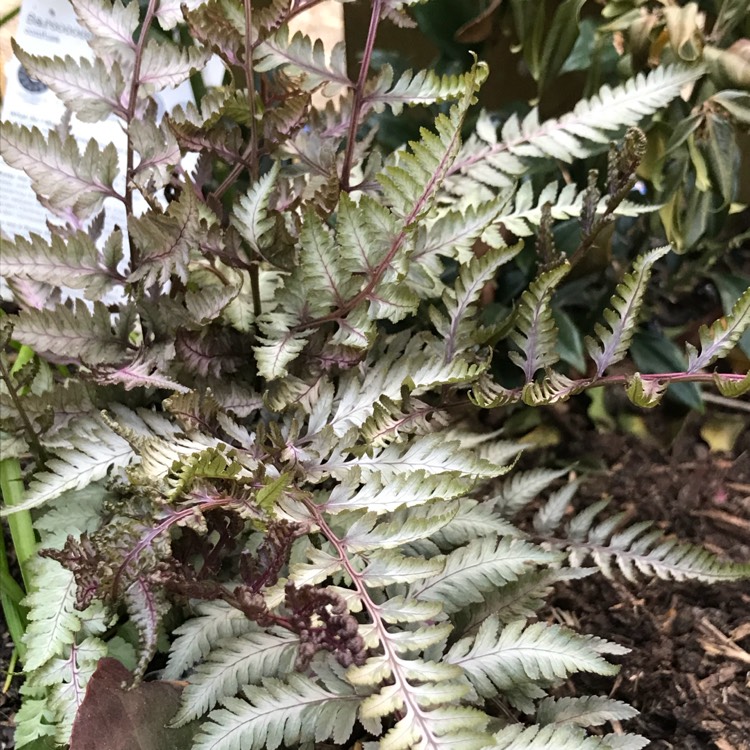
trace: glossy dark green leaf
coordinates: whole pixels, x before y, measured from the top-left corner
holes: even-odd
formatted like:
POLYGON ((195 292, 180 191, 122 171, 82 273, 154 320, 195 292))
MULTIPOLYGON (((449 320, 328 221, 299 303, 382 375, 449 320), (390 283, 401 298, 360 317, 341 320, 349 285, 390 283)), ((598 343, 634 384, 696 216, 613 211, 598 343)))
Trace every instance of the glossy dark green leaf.
POLYGON ((559 308, 553 308, 553 318, 558 328, 558 349, 561 359, 582 374, 586 369, 586 360, 584 356, 583 338, 579 329, 568 313, 559 308))

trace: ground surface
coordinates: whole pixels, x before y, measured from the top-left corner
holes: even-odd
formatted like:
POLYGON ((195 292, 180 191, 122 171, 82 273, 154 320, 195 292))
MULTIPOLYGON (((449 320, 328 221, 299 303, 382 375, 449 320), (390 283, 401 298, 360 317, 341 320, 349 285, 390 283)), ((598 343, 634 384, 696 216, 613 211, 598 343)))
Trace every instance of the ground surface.
MULTIPOLYGON (((610 582, 598 576, 578 582, 577 588, 559 587, 544 616, 631 647, 633 653, 621 658, 622 669, 617 679, 587 679, 577 681, 572 690, 607 694, 635 705, 642 713, 626 727, 653 739, 651 750, 750 750, 750 586, 742 584, 714 586, 654 581, 640 588, 623 582, 610 582)), ((737 560, 750 560, 750 430, 746 429, 731 452, 710 452, 700 435, 700 419, 690 418, 674 441, 659 435, 659 426, 648 423, 656 440, 653 448, 628 434, 597 433, 582 414, 558 413, 558 423, 565 426, 565 440, 545 457, 549 460, 584 459, 590 468, 601 467, 589 475, 578 495, 581 504, 611 496, 614 507, 630 511, 634 519, 649 519, 686 541, 703 544, 716 553, 737 560)), ((0 695, 0 750, 11 750, 12 716, 17 707, 17 679, 8 694, 0 695)), ((7 632, 0 634, 0 676, 4 680, 11 651, 7 632)), ((713 415, 722 415, 721 409, 711 408, 713 415)), ((736 412, 723 412, 731 418, 736 412)))
MULTIPOLYGON (((712 586, 692 583, 679 584, 655 581, 641 588, 621 582, 610 582, 598 576, 581 581, 576 588, 560 587, 551 603, 550 616, 592 634, 606 637, 632 649, 632 653, 620 659, 623 667, 614 684, 608 680, 581 681, 575 686, 582 692, 605 693, 636 706, 642 713, 626 727, 653 739, 652 750, 747 750, 750 746, 750 586, 743 584, 712 586)), ((578 496, 590 502, 612 496, 612 505, 632 512, 634 519, 648 519, 685 541, 702 544, 718 555, 740 561, 750 560, 750 431, 746 428, 731 453, 710 453, 699 435, 699 424, 690 419, 669 449, 651 449, 633 437, 614 434, 597 434, 589 429, 573 430, 565 449, 572 457, 595 453, 611 471, 588 478, 578 496)))

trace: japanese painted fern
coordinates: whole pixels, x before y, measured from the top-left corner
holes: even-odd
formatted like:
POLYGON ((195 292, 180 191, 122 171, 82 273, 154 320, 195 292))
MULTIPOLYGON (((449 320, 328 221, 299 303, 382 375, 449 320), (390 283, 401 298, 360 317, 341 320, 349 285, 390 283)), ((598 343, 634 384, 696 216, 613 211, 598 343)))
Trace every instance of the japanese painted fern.
POLYGON ((588 346, 593 368, 577 380, 560 369, 552 297, 574 261, 557 256, 550 240, 552 221, 580 217, 583 248, 614 217, 643 211, 626 200, 642 145, 636 130, 611 154, 607 189, 548 186, 537 197, 522 176, 540 159, 570 160, 591 154, 669 102, 702 69, 665 68, 598 95, 558 121, 508 120, 499 135, 485 116, 464 145, 460 130, 487 71, 480 63, 460 77, 383 70, 368 79, 374 34, 381 17, 405 21, 408 2, 373 1, 372 32, 357 82, 350 79, 342 54, 287 28, 305 3, 277 0, 261 11, 235 0, 150 3, 141 18, 138 3, 73 0, 82 25, 90 32, 94 62, 36 58, 18 51, 24 65, 85 121, 119 117, 128 136, 123 164, 112 146, 80 145, 63 127, 48 134, 7 123, 2 126, 2 158, 27 174, 51 217, 49 237, 2 237, 4 268, 18 311, 4 320, 3 335, 37 351, 36 370, 13 372, 2 354, 3 446, 34 461, 24 501, 3 513, 39 509, 36 524, 44 550, 35 563, 26 640, 26 699, 18 717, 17 746, 46 735, 66 744, 88 681, 102 655, 118 657, 140 680, 167 648, 163 678, 186 681, 175 726, 199 719, 193 750, 246 750, 354 739, 383 750, 467 748, 640 748, 644 738, 599 730, 606 722, 631 718, 633 709, 607 697, 560 697, 557 689, 576 672, 614 675, 621 646, 534 618, 554 582, 588 576, 590 559, 606 574, 725 581, 748 575, 748 569, 664 538, 641 524, 623 528, 620 514, 599 522, 600 504, 569 517, 574 484, 553 491, 529 529, 516 524, 514 515, 563 473, 537 470, 504 479, 521 447, 457 425, 470 399, 482 407, 552 403, 596 384, 623 384, 637 405, 652 406, 673 381, 715 382, 724 395, 739 396, 750 387, 748 377, 705 372, 732 348, 750 321, 750 291, 724 320, 703 329, 683 374, 606 374, 628 354, 651 272, 669 248, 647 251, 623 277, 588 346), (359 132, 369 112, 453 101, 417 141, 383 158, 359 132), (537 275, 505 322, 481 325, 486 289, 534 232, 543 247, 537 275), (213 51, 223 60, 231 81, 158 121, 153 94, 199 71, 213 51), (184 19, 193 40, 185 46, 156 35, 184 19), (496 376, 501 343, 519 372, 515 383, 496 376), (108 236, 102 236, 102 207, 126 217, 108 236), (312 92, 341 97, 323 110, 312 109, 312 92), (187 152, 199 155, 192 173, 181 162, 187 152), (136 211, 138 193, 149 208, 136 211))

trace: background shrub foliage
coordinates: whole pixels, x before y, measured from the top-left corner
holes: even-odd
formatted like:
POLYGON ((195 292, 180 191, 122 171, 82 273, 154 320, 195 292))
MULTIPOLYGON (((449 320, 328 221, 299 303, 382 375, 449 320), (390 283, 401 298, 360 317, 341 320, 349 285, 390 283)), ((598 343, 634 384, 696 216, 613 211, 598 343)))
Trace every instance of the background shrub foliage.
POLYGON ((77 143, 65 123, 50 133, 2 124, 2 156, 29 175, 40 201, 51 211, 50 237, 2 237, 3 266, 14 300, 2 320, 3 492, 28 595, 3 572, 3 604, 25 668, 24 703, 18 716, 17 745, 82 743, 96 706, 76 718, 91 679, 90 700, 121 683, 107 658, 121 661, 135 683, 148 673, 187 681, 177 708, 153 723, 154 748, 168 736, 196 750, 231 750, 355 741, 380 748, 640 748, 646 739, 599 730, 609 721, 633 716, 633 708, 604 697, 560 697, 550 692, 576 671, 612 675, 619 645, 534 619, 553 583, 593 574, 723 581, 748 575, 748 566, 727 563, 596 505, 574 511, 575 481, 552 492, 525 526, 516 517, 564 471, 509 472, 522 446, 481 431, 478 410, 550 404, 601 384, 621 387, 640 408, 657 405, 667 388, 704 383, 733 398, 750 389, 750 376, 726 363, 750 322, 750 297, 739 266, 741 239, 719 240, 737 207, 736 136, 748 120, 742 2, 717 3, 706 16, 695 3, 668 7, 613 1, 578 23, 584 4, 567 0, 545 15, 526 2, 484 3, 479 18, 452 32, 435 70, 403 71, 374 55, 380 25, 419 23, 435 37, 436 4, 373 0, 361 63, 350 77, 342 47, 330 51, 287 28, 288 20, 315 3, 278 0, 262 8, 232 0, 132 3, 74 0, 77 15, 92 35, 93 62, 18 56, 83 121, 119 118, 128 137, 125 164, 111 146, 77 143), (665 295, 710 273, 727 305, 724 317, 702 327, 683 353, 672 345, 659 372, 637 371, 626 359, 637 347, 655 273, 665 295), (482 51, 509 27, 540 103, 492 114, 475 106, 488 66, 464 54, 467 44, 482 51), (158 117, 153 95, 198 73, 214 53, 225 63, 224 85, 204 91, 195 80, 198 101, 158 117), (566 114, 544 112, 544 98, 560 75, 581 67, 591 54, 586 95, 566 114), (417 104, 431 123, 393 152, 381 134, 417 104), (105 232, 104 213, 119 203, 128 221, 105 232), (314 91, 330 98, 324 109, 312 107, 314 91), (592 319, 571 314, 584 299, 592 319), (646 200, 632 189, 641 178, 646 200))

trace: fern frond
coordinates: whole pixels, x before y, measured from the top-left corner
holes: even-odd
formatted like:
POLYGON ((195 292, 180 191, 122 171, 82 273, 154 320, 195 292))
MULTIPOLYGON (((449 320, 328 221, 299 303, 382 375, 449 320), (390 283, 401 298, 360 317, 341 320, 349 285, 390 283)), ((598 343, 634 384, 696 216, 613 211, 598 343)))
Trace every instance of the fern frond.
POLYGON ((82 154, 79 149, 78 143, 72 135, 62 136, 55 130, 45 134, 35 127, 31 129, 9 122, 3 122, 0 126, 0 154, 9 166, 24 171, 31 180, 33 189, 45 206, 64 217, 71 211, 79 220, 86 220, 101 210, 105 197, 121 198, 112 185, 118 173, 118 159, 116 147, 112 143, 102 149, 94 139, 89 140, 82 154))
POLYGON ((401 150, 388 159, 377 179, 392 210, 409 225, 425 212, 448 171, 460 148, 460 130, 466 112, 474 100, 476 91, 488 75, 485 63, 477 63, 467 77, 464 93, 458 103, 451 108, 449 115, 439 115, 435 123, 435 133, 422 129, 422 140, 409 143, 411 151, 401 150))
MULTIPOLYGON (((442 549, 454 549, 484 536, 511 537, 520 535, 519 531, 495 512, 490 502, 479 502, 470 498, 461 498, 458 511, 438 531, 430 533, 429 540, 442 549)), ((438 512, 438 508, 434 504, 429 506, 434 512, 438 512)))
POLYGON ((611 307, 604 311, 606 327, 597 323, 595 327, 599 342, 594 341, 591 337, 587 337, 586 346, 597 367, 596 378, 601 377, 607 368, 619 361, 626 355, 637 326, 643 299, 651 273, 651 269, 654 263, 670 251, 670 246, 665 246, 640 255, 634 264, 632 272, 626 274, 616 289, 610 301, 611 307))
POLYGON ((188 12, 193 11, 208 1, 206 0, 160 0, 156 13, 160 26, 167 31, 173 28, 184 20, 183 9, 188 12))
POLYGON ((516 580, 486 594, 482 602, 464 609, 452 615, 452 620, 456 625, 457 631, 470 636, 478 627, 490 617, 495 616, 503 625, 524 618, 533 618, 543 606, 552 592, 554 584, 560 581, 573 580, 590 575, 595 569, 572 568, 554 569, 548 568, 524 573, 516 580))
POLYGON ((517 390, 508 389, 496 383, 490 375, 485 373, 480 376, 473 384, 469 396, 472 403, 484 409, 492 409, 521 401, 521 393, 517 390))
POLYGON ((165 213, 150 211, 140 217, 129 217, 128 226, 131 239, 141 252, 139 265, 133 269, 128 279, 129 282, 141 281, 148 287, 155 283, 166 284, 173 274, 185 284, 188 280, 187 269, 191 250, 199 245, 198 240, 201 225, 199 214, 199 205, 193 190, 188 186, 182 192, 179 199, 170 203, 165 213))
POLYGON ((714 374, 713 381, 720 393, 724 396, 730 398, 736 398, 750 391, 750 372, 741 380, 731 380, 718 374, 714 374))
POLYGON ((290 40, 288 26, 283 26, 275 34, 268 37, 256 47, 254 66, 257 72, 266 72, 282 66, 287 75, 297 77, 302 90, 311 91, 321 86, 325 96, 334 96, 340 89, 354 87, 347 73, 345 50, 343 43, 336 44, 328 57, 321 39, 314 40, 298 31, 290 40))
POLYGON ((554 268, 544 272, 536 279, 522 295, 516 318, 515 327, 509 338, 519 347, 520 352, 509 352, 509 357, 513 363, 523 370, 526 383, 532 382, 535 374, 539 369, 549 367, 559 360, 559 354, 556 347, 557 335, 557 328, 553 320, 550 302, 555 288, 570 269, 570 264, 566 261, 554 268))
POLYGON ((453 289, 446 290, 443 297, 447 318, 436 312, 432 315, 432 320, 441 336, 445 339, 445 362, 451 361, 457 353, 461 353, 474 344, 473 332, 476 327, 473 317, 476 303, 485 285, 494 278, 498 268, 513 259, 522 248, 521 243, 509 248, 492 249, 480 257, 474 259, 462 268, 453 289))
POLYGON ((447 662, 461 667, 470 682, 480 696, 488 698, 507 691, 512 691, 525 683, 554 684, 577 672, 588 672, 603 675, 613 675, 618 671, 618 667, 606 661, 601 655, 595 640, 562 627, 545 623, 535 623, 527 626, 523 620, 502 626, 494 615, 483 622, 476 635, 465 638, 454 644, 444 658, 447 662))
POLYGON ((72 645, 67 656, 52 659, 30 676, 29 681, 35 685, 43 685, 51 688, 47 702, 48 706, 54 714, 56 722, 55 738, 57 743, 65 745, 69 742, 75 718, 84 700, 88 683, 95 671, 99 660, 107 655, 107 644, 100 639, 90 637, 77 644, 72 645))
POLYGON ((152 93, 160 91, 167 87, 177 87, 185 81, 194 73, 204 68, 212 53, 210 49, 193 46, 186 47, 177 45, 169 41, 150 39, 144 47, 143 52, 139 80, 145 91, 152 93))
POLYGON ((617 531, 625 517, 625 513, 617 514, 593 526, 596 516, 608 505, 606 500, 591 506, 569 521, 564 539, 556 539, 553 543, 555 547, 566 552, 572 566, 578 566, 590 558, 608 578, 614 577, 613 563, 625 578, 635 583, 639 581, 639 576, 656 577, 665 580, 699 580, 704 582, 733 581, 750 577, 750 563, 738 563, 723 561, 703 548, 668 538, 650 522, 638 522, 617 531))
POLYGON ((382 112, 386 106, 390 107, 394 115, 400 115, 404 106, 427 105, 459 98, 470 84, 468 80, 469 73, 454 75, 438 75, 429 69, 416 72, 409 70, 403 73, 394 84, 394 72, 391 66, 387 64, 382 66, 376 78, 368 83, 363 99, 366 107, 371 107, 377 113, 382 112))
POLYGON ((691 67, 663 66, 645 76, 641 74, 613 89, 606 85, 591 99, 579 102, 573 111, 558 119, 552 119, 540 124, 538 110, 534 109, 521 121, 513 114, 502 127, 502 140, 498 140, 495 126, 487 115, 478 123, 476 135, 470 139, 450 169, 449 190, 465 195, 476 192, 480 200, 487 198, 487 185, 493 192, 499 187, 508 186, 528 169, 528 159, 555 159, 567 162, 588 156, 603 150, 615 134, 621 132, 628 126, 637 125, 643 117, 654 113, 678 96, 682 87, 704 74, 702 66, 691 67))
POLYGON ((324 687, 304 676, 291 674, 287 682, 271 679, 265 680, 262 687, 247 686, 244 691, 248 699, 226 698, 223 708, 212 711, 207 722, 202 725, 194 741, 193 750, 275 750, 283 744, 289 746, 305 742, 322 742, 330 738, 337 744, 344 744, 350 737, 361 699, 343 681, 335 688, 324 687))
POLYGON ((69 362, 81 361, 93 365, 121 361, 128 351, 122 339, 114 333, 112 316, 104 304, 97 302, 90 308, 81 301, 76 301, 73 307, 59 305, 49 310, 30 309, 21 311, 14 325, 14 338, 41 353, 48 353, 69 362))
POLYGON ((636 372, 628 378, 625 387, 625 391, 628 397, 633 404, 642 408, 654 408, 659 404, 665 393, 668 387, 668 382, 661 381, 657 379, 647 379, 642 377, 640 373, 636 372))
POLYGON ((73 8, 81 24, 90 32, 91 36, 88 42, 94 51, 105 60, 119 60, 131 65, 135 57, 135 43, 133 38, 139 23, 139 9, 129 3, 125 4, 120 0, 78 0, 73 8))
POLYGON ((393 513, 387 521, 379 523, 377 514, 371 513, 356 516, 341 538, 351 552, 360 552, 371 549, 390 549, 403 546, 436 534, 453 520, 459 511, 459 504, 455 502, 433 503, 413 508, 402 508, 393 513))
POLYGON ((28 610, 28 623, 24 639, 27 649, 24 667, 29 673, 37 670, 53 658, 61 656, 75 642, 77 633, 81 630, 81 613, 75 608, 76 598, 76 584, 72 573, 53 560, 37 557, 30 565, 35 580, 43 581, 43 588, 33 589, 23 601, 28 610))
POLYGON ((710 327, 701 326, 699 333, 701 350, 700 354, 694 346, 688 343, 688 373, 694 373, 706 368, 715 361, 729 353, 735 346, 744 332, 750 325, 750 286, 738 299, 729 315, 713 323, 710 327))
POLYGON ((69 56, 48 58, 26 54, 14 41, 13 45, 14 53, 29 74, 47 85, 69 109, 85 122, 96 122, 104 119, 113 114, 123 117, 127 113, 122 103, 122 97, 125 87, 125 80, 118 64, 107 67, 101 59, 90 61, 84 58, 76 60, 69 56))
MULTIPOLYGON (((580 216, 586 190, 578 191, 575 182, 562 186, 555 182, 548 183, 535 199, 532 181, 523 181, 512 198, 513 203, 505 207, 499 215, 495 223, 504 227, 518 237, 524 237, 534 234, 541 222, 543 206, 550 203, 550 214, 553 219, 562 221, 580 216)), ((636 204, 624 200, 613 211, 614 216, 636 216, 656 210, 655 206, 636 204)), ((607 197, 602 197, 595 209, 596 214, 602 214, 607 206, 607 197)), ((510 201, 511 197, 507 197, 506 202, 510 201)))
POLYGON ((580 697, 544 698, 538 705, 536 719, 540 725, 545 726, 553 724, 557 726, 570 724, 582 727, 599 726, 609 721, 621 721, 635 717, 639 712, 628 704, 602 696, 582 696, 580 697))
POLYGON ((75 421, 57 433, 54 445, 49 445, 48 449, 52 456, 47 463, 47 471, 36 474, 27 491, 23 503, 1 509, 0 516, 37 507, 69 490, 84 488, 91 483, 105 478, 111 468, 123 468, 131 463, 135 455, 130 445, 96 417, 86 417, 75 421))
POLYGON ((232 223, 254 252, 262 253, 266 250, 271 238, 271 231, 275 225, 275 218, 269 214, 269 204, 271 195, 276 186, 279 170, 279 165, 276 161, 272 168, 258 180, 245 195, 241 196, 236 203, 233 212, 232 223))
POLYGON ((402 389, 406 386, 411 395, 417 396, 428 391, 438 385, 446 385, 474 381, 487 365, 469 364, 458 358, 449 363, 444 362, 442 346, 437 338, 424 334, 419 334, 408 339, 402 335, 387 339, 382 349, 372 352, 368 360, 368 367, 362 379, 355 370, 350 370, 341 379, 330 424, 336 435, 342 436, 353 427, 359 428, 375 413, 376 407, 385 397, 394 403, 402 397, 402 389))
POLYGON ((173 631, 176 637, 170 648, 168 663, 163 673, 163 679, 175 680, 181 677, 196 664, 206 658, 215 644, 226 639, 236 638, 252 630, 255 626, 240 610, 220 601, 199 602, 195 606, 195 615, 173 631))
POLYGON ((330 474, 338 479, 345 480, 355 472, 365 480, 375 475, 387 481, 399 475, 421 470, 428 474, 456 473, 471 478, 491 478, 506 471, 507 467, 497 466, 462 448, 459 442, 447 440, 437 435, 427 435, 418 441, 413 441, 405 445, 393 444, 372 453, 348 458, 330 459, 320 466, 319 470, 330 474))
POLYGON ((215 643, 209 655, 188 677, 188 683, 181 695, 181 708, 171 723, 178 726, 200 717, 225 699, 237 695, 241 687, 251 684, 258 684, 266 677, 280 677, 291 672, 299 643, 299 639, 288 634, 277 634, 250 631, 215 643))
POLYGON ((416 228, 414 248, 409 257, 409 264, 407 270, 407 283, 423 297, 438 296, 444 287, 441 276, 444 270, 443 258, 451 258, 462 264, 469 263, 474 257, 473 248, 480 238, 492 247, 504 245, 496 236, 490 226, 502 209, 506 202, 504 198, 497 198, 475 205, 470 205, 464 210, 451 210, 443 213, 432 222, 426 222, 416 228))
POLYGON ((134 626, 139 638, 138 662, 134 671, 134 679, 138 680, 142 679, 157 650, 158 640, 162 632, 162 622, 171 607, 166 590, 153 585, 145 576, 138 575, 122 593, 122 600, 125 605, 130 621, 134 626))
POLYGON ((517 579, 537 565, 559 561, 559 556, 521 539, 505 537, 499 539, 488 536, 473 541, 449 554, 441 571, 436 575, 411 587, 410 596, 427 601, 441 601, 446 612, 451 613, 474 603, 481 602, 486 594, 496 588, 517 579))
POLYGON ((122 280, 116 270, 108 267, 93 241, 86 232, 79 231, 63 239, 55 233, 48 239, 32 233, 27 240, 24 236, 15 236, 12 242, 0 240, 0 251, 2 255, 3 275, 7 278, 16 278, 78 289, 85 289, 88 299, 100 297, 122 280))
POLYGON ((432 405, 413 398, 409 399, 408 408, 403 407, 402 402, 384 396, 373 405, 371 414, 360 427, 360 435, 365 443, 374 447, 380 447, 405 438, 408 435, 427 434, 431 431, 446 425, 446 418, 443 412, 432 405))
POLYGON ((568 726, 548 726, 513 724, 495 734, 493 748, 497 750, 639 750, 649 744, 649 740, 639 735, 625 734, 598 736, 587 736, 582 729, 568 726))
POLYGON ((540 381, 526 383, 523 387, 520 399, 526 404, 530 406, 546 405, 561 402, 584 390, 585 385, 554 370, 547 369, 540 381))
POLYGON ((396 510, 403 505, 415 506, 439 500, 449 500, 465 494, 471 486, 465 479, 449 474, 428 474, 422 471, 416 471, 405 475, 400 475, 384 485, 381 481, 372 480, 357 490, 342 484, 334 488, 324 505, 326 512, 333 513, 362 510, 379 514, 388 513, 396 510))
POLYGON ((499 494, 492 500, 498 513, 505 517, 512 517, 535 498, 556 479, 565 475, 569 469, 554 470, 548 469, 534 469, 524 472, 516 472, 502 484, 499 494))

